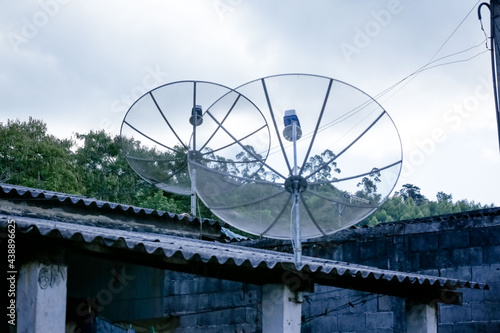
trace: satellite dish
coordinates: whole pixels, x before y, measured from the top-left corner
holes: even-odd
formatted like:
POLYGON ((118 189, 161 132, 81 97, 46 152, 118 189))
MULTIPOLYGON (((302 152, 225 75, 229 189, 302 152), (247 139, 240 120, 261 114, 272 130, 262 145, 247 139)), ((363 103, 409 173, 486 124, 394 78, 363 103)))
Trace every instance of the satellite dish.
MULTIPOLYGON (((296 256, 296 264, 301 262, 301 240, 327 235, 348 227, 364 219, 377 209, 388 197, 398 180, 402 165, 402 150, 399 134, 390 116, 375 100, 362 91, 346 83, 323 76, 300 74, 287 74, 262 78, 245 84, 235 90, 253 102, 263 113, 265 120, 258 123, 270 125, 270 151, 258 146, 248 146, 244 157, 249 163, 236 173, 223 170, 193 158, 188 159, 190 173, 196 175, 196 192, 208 208, 221 219, 241 230, 264 237, 280 239, 292 239, 296 256), (241 172, 244 168, 253 172, 241 172)), ((233 92, 220 98, 208 109, 207 113, 217 110, 220 105, 229 105, 234 98, 233 92)), ((245 126, 233 128, 228 126, 234 134, 245 126)), ((213 164, 219 163, 214 159, 213 164)))
POLYGON ((239 93, 227 87, 215 83, 200 81, 180 81, 163 85, 152 90, 143 95, 130 107, 123 120, 120 133, 123 151, 130 166, 145 180, 168 192, 184 195, 191 195, 192 214, 196 216, 195 186, 196 172, 188 173, 188 158, 216 172, 222 172, 232 175, 241 175, 252 177, 262 166, 262 162, 266 160, 270 146, 270 132, 264 117, 254 104, 239 93), (248 147, 252 147, 257 153, 253 154, 248 147), (217 101, 223 96, 223 100, 217 101))

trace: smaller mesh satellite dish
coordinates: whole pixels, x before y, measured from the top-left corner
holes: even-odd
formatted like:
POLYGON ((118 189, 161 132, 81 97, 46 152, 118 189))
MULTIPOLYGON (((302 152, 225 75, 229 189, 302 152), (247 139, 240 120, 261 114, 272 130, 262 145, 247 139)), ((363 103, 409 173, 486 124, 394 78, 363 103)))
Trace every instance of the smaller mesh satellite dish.
MULTIPOLYGON (((235 90, 250 100, 262 111, 266 122, 270 128, 270 152, 257 147, 246 147, 255 154, 247 154, 248 165, 256 164, 255 172, 245 172, 233 173, 210 166, 192 158, 188 159, 190 174, 196 174, 196 193, 211 211, 223 220, 241 230, 264 237, 293 240, 296 257, 296 264, 300 264, 301 240, 327 235, 348 227, 364 219, 376 210, 386 199, 393 189, 399 177, 402 165, 402 150, 399 134, 390 116, 375 100, 360 90, 346 83, 326 77, 302 74, 287 74, 263 78, 244 84, 235 90)), ((215 102, 208 110, 217 109, 220 104, 228 105, 233 97, 227 94, 215 102)))
MULTIPOLYGON (((143 95, 130 107, 123 120, 121 128, 122 149, 129 164, 145 180, 168 192, 184 195, 194 195, 195 172, 189 175, 188 168, 188 158, 214 171, 243 176, 251 176, 261 168, 268 155, 270 146, 270 132, 264 117, 255 105, 238 92, 218 84, 202 81, 180 81, 163 85, 152 90, 143 95), (225 100, 218 101, 223 95, 225 100)), ((192 213, 195 214, 194 202, 192 200, 192 213)))

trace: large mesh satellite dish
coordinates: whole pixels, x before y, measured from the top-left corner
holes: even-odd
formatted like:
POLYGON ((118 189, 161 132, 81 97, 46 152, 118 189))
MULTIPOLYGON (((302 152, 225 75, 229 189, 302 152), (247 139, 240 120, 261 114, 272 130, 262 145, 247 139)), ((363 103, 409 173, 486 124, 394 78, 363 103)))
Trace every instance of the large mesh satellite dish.
MULTIPOLYGON (((189 159, 190 174, 196 174, 196 190, 199 197, 212 212, 228 223, 251 234, 280 239, 293 239, 296 256, 296 262, 300 264, 301 240, 330 234, 359 222, 377 209, 392 191, 399 177, 402 164, 402 149, 398 132, 388 113, 372 98, 360 90, 343 82, 326 77, 311 75, 288 74, 268 77, 252 81, 235 89, 251 101, 263 112, 265 119, 271 130, 271 148, 269 152, 253 145, 247 149, 258 154, 250 154, 246 157, 258 166, 253 173, 231 173, 212 167, 195 159, 189 159), (261 157, 256 161, 255 156, 267 156, 267 160, 261 157)), ((228 93, 211 106, 207 112, 229 103, 234 97, 228 93)))
MULTIPOLYGON (((250 177, 260 169, 268 154, 270 145, 269 129, 263 116, 253 103, 236 91, 215 83, 200 81, 180 81, 160 86, 143 95, 132 105, 123 119, 121 130, 122 148, 129 163, 136 172, 147 181, 168 192, 195 197, 195 172, 188 174, 188 157, 210 170, 230 175, 250 177), (217 101, 223 95, 223 100, 217 101)), ((195 214, 195 203, 192 199, 192 213, 195 214)))

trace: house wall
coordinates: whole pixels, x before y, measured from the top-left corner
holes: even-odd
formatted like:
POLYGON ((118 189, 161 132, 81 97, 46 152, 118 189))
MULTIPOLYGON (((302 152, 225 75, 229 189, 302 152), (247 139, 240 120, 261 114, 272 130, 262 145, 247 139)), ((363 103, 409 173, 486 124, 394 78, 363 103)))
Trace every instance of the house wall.
MULTIPOLYGON (((344 230, 334 235, 302 244, 304 255, 336 260, 394 270, 474 281, 488 284, 491 290, 473 290, 466 288, 460 290, 463 294, 463 306, 448 304, 456 300, 443 293, 440 298, 446 302, 438 304, 438 332, 500 332, 500 216, 479 215, 440 220, 423 220, 383 224, 376 227, 344 230)), ((261 332, 262 315, 261 305, 262 289, 258 286, 199 276, 201 272, 186 273, 166 272, 164 289, 165 297, 164 315, 180 316, 180 326, 175 332, 261 332)), ((302 306, 302 332, 406 332, 405 299, 325 286, 316 285, 314 293, 304 293, 304 302, 302 306)), ((247 244, 251 246, 267 248, 282 251, 290 251, 290 246, 286 242, 269 240, 247 244)))
POLYGON ((100 316, 111 322, 134 323, 160 318, 172 318, 172 327, 176 327, 174 333, 189 332, 229 332, 257 332, 261 330, 261 287, 227 280, 205 277, 202 272, 185 273, 129 264, 70 252, 68 256, 68 298, 71 302, 67 306, 70 321, 81 323, 96 316, 100 316), (90 306, 91 314, 87 313, 90 306))
MULTIPOLYGON (((427 221, 423 220, 385 224, 371 228, 349 229, 311 243, 304 244, 304 255, 307 255, 401 271, 418 273, 479 282, 488 284, 491 290, 473 290, 465 288, 460 290, 463 294, 463 305, 459 306, 443 303, 438 304, 438 333, 457 332, 500 332, 500 216, 490 216, 486 214, 439 221, 427 221)), ((317 286, 315 292, 306 296, 307 301, 303 304, 303 315, 305 322, 302 327, 303 332, 349 331, 356 332, 400 332, 405 330, 405 300, 395 297, 381 296, 341 289, 317 286)), ((286 246, 276 246, 275 249, 286 250, 286 246)), ((443 299, 447 301, 447 294, 442 294, 443 299)))
POLYGON ((261 331, 262 319, 261 308, 262 288, 259 286, 226 280, 204 277, 202 271, 197 274, 191 274, 172 271, 166 271, 164 286, 165 293, 164 314, 180 318, 179 326, 174 332, 179 333, 189 332, 194 333, 217 333, 221 332, 240 333, 257 332, 261 331))
MULTIPOLYGON (((438 303, 438 332, 500 332, 500 216, 484 214, 460 217, 390 223, 369 228, 347 229, 327 237, 303 243, 304 255, 336 260, 394 270, 475 281, 488 284, 491 290, 474 290, 463 288, 463 306, 438 303)), ((102 288, 110 290, 119 314, 170 317, 179 319, 177 332, 260 332, 262 328, 262 296, 262 287, 203 276, 203 272, 184 273, 158 270, 141 266, 127 267, 125 272, 129 279, 130 291, 126 288, 115 297, 109 283, 114 274, 111 270, 119 271, 116 263, 94 258, 87 262, 76 255, 69 264, 68 293, 76 297, 96 296, 102 288), (93 281, 84 293, 78 286, 88 283, 89 279, 93 281), (120 310, 120 301, 127 306, 120 310), (79 270, 74 271, 75 263, 79 270)), ((314 293, 305 293, 302 308, 302 332, 405 332, 405 299, 316 285, 314 293)), ((248 243, 246 245, 290 252, 290 245, 283 241, 266 240, 248 243)), ((117 318, 107 312, 106 317, 113 320, 117 318)), ((442 299, 446 302, 449 295, 443 294, 442 299)))

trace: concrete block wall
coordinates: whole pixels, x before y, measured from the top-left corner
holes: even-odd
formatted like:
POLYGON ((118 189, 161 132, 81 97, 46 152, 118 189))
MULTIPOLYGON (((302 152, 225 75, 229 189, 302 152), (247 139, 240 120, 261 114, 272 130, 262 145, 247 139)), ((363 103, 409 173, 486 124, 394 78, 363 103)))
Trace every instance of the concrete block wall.
POLYGON ((175 333, 192 332, 218 332, 245 333, 261 331, 262 319, 261 308, 262 288, 259 286, 185 273, 166 271, 164 286, 164 315, 180 317, 180 324, 175 333))
POLYGON ((79 254, 72 253, 68 257, 68 295, 70 302, 67 307, 68 321, 80 325, 89 325, 99 315, 103 320, 115 323, 147 322, 148 320, 162 318, 172 318, 172 328, 178 324, 175 333, 194 332, 205 332, 240 333, 261 332, 262 323, 261 298, 262 288, 258 286, 220 279, 204 277, 199 274, 191 274, 123 263, 79 254), (87 313, 90 307, 93 313, 87 313))
POLYGON ((303 316, 302 332, 306 333, 321 332, 401 332, 405 331, 404 320, 401 319, 405 316, 404 310, 405 308, 404 300, 399 298, 324 286, 316 286, 314 293, 309 294, 305 294, 305 301, 303 304, 302 318, 303 316))
MULTIPOLYGON (((304 254, 319 257, 394 270, 469 280, 488 284, 492 290, 483 291, 463 289, 463 305, 459 306, 440 303, 438 309, 438 333, 457 332, 500 332, 500 216, 484 215, 480 214, 474 217, 468 216, 439 221, 421 219, 415 221, 391 223, 371 228, 349 229, 311 243, 303 244, 304 254)), ((405 330, 404 317, 405 300, 394 297, 371 295, 365 293, 326 287, 317 287, 315 293, 305 296, 310 300, 303 305, 303 332, 335 331, 342 332, 400 332, 405 330)), ((274 249, 289 250, 283 245, 277 245, 274 249)))
MULTIPOLYGON (((489 284, 491 291, 463 289, 463 306, 438 304, 438 332, 500 332, 500 216, 480 215, 439 221, 425 219, 385 224, 370 228, 348 229, 331 236, 303 243, 303 254, 307 255, 394 270, 475 281, 489 284)), ((261 307, 261 287, 178 272, 166 272, 164 314, 180 317, 180 326, 175 332, 260 332, 262 320, 261 307)), ((302 309, 302 332, 406 332, 405 313, 405 300, 400 298, 317 285, 313 293, 305 293, 302 309)), ((289 243, 278 241, 266 240, 253 246, 285 251, 290 251, 289 243)))
MULTIPOLYGON (((479 215, 462 219, 431 221, 398 222, 371 228, 348 229, 331 236, 303 243, 303 254, 312 256, 395 270, 476 281, 489 284, 491 291, 463 289, 463 306, 438 304, 438 332, 500 332, 500 216, 479 215)), ((82 298, 92 294, 106 303, 108 294, 113 295, 113 303, 106 305, 102 312, 109 319, 119 319, 110 310, 120 309, 120 304, 135 301, 138 308, 146 310, 143 315, 160 312, 155 317, 175 317, 179 319, 179 326, 175 332, 262 332, 262 287, 231 281, 205 277, 199 272, 187 273, 127 268, 124 273, 131 278, 126 287, 115 293, 121 285, 110 285, 114 280, 113 269, 121 271, 105 262, 99 268, 93 260, 94 270, 88 272, 79 270, 76 276, 70 267, 87 266, 80 257, 70 262, 68 291, 70 296, 82 298), (82 290, 83 286, 91 286, 93 290, 82 290), (88 285, 90 281, 102 283, 88 285), (141 305, 143 299, 150 300, 141 305), (158 301, 152 304, 151 299, 158 301)), ((314 293, 306 293, 302 309, 302 332, 405 332, 405 299, 324 286, 316 286, 314 293)), ((279 250, 290 250, 289 245, 283 242, 266 240, 263 247, 279 250)))

